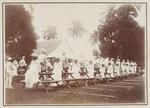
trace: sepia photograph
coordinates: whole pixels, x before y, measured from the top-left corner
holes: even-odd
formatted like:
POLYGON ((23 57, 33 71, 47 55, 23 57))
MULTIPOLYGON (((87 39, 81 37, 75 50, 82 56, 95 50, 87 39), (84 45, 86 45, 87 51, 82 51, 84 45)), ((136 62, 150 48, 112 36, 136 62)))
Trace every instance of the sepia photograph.
POLYGON ((8 106, 15 105, 21 106, 22 105, 48 105, 46 106, 55 105, 95 105, 99 106, 104 105, 146 105, 148 96, 147 91, 147 67, 146 65, 147 61, 146 54, 147 38, 146 34, 147 26, 147 4, 142 2, 98 2, 35 2, 22 2, 18 3, 12 2, 3 2, 3 12, 2 16, 3 20, 3 59, 3 97, 4 105, 8 106))

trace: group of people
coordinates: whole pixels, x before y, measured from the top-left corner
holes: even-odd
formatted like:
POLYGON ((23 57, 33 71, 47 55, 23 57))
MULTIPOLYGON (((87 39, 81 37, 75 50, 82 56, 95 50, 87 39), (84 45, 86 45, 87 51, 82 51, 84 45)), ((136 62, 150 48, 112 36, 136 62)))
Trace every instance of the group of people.
POLYGON ((18 60, 14 59, 15 58, 8 57, 5 64, 5 79, 6 85, 5 83, 6 88, 13 88, 12 85, 12 79, 13 77, 18 75, 18 69, 21 68, 26 69, 24 68, 28 65, 27 64, 25 60, 25 56, 24 55, 21 59, 21 61, 20 59, 18 63, 18 60))
MULTIPOLYGON (((47 57, 46 52, 43 48, 40 55, 35 54, 32 54, 32 60, 30 64, 29 69, 26 71, 25 76, 26 87, 30 88, 38 81, 42 79, 40 78, 39 77, 39 72, 43 73, 46 72, 50 72, 54 73, 52 77, 55 79, 53 80, 62 80, 70 77, 65 75, 68 75, 63 73, 65 73, 70 72, 75 78, 86 77, 84 73, 88 74, 89 77, 100 77, 104 78, 108 77, 127 76, 131 74, 135 74, 137 71, 137 67, 138 67, 136 62, 127 60, 120 60, 118 57, 117 59, 111 58, 103 58, 103 57, 95 59, 96 60, 88 60, 82 61, 80 60, 63 58, 63 59, 51 57, 47 57)), ((22 58, 17 65, 17 61, 11 62, 8 58, 8 62, 6 64, 6 71, 7 87, 11 87, 11 85, 12 77, 18 73, 16 71, 19 66, 22 67, 26 66, 25 57, 22 57, 22 58), (13 68, 11 71, 10 68, 13 67, 13 68), (11 76, 10 74, 11 72, 11 76)))

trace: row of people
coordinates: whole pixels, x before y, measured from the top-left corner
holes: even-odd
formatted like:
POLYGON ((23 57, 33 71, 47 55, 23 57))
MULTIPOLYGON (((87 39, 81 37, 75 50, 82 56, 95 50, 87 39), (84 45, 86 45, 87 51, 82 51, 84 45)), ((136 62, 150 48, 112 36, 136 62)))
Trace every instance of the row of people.
MULTIPOLYGON (((32 56, 33 58, 31 62, 30 66, 25 75, 25 80, 27 87, 32 87, 34 83, 42 79, 40 78, 39 77, 39 72, 43 73, 46 72, 50 72, 54 73, 52 77, 56 80, 60 80, 68 78, 68 74, 65 73, 70 72, 71 72, 75 78, 86 77, 87 77, 87 74, 90 77, 100 77, 104 78, 108 76, 109 77, 123 76, 127 76, 131 74, 135 74, 137 71, 137 66, 136 62, 131 61, 127 60, 125 61, 123 58, 122 62, 119 58, 115 60, 116 59, 110 58, 102 58, 96 59, 92 61, 81 61, 69 59, 62 59, 62 60, 54 58, 47 58, 45 49, 44 51, 43 49, 40 55, 34 54, 32 56)), ((6 81, 8 86, 6 87, 11 87, 12 77, 15 75, 17 75, 17 68, 22 67, 26 67, 27 65, 25 61, 25 57, 22 57, 22 58, 18 64, 18 66, 16 61, 8 60, 8 62, 6 64, 6 69, 7 67, 6 73, 10 73, 8 74, 6 74, 6 81), (11 67, 13 67, 15 68, 10 71, 11 67), (16 74, 11 74, 14 73, 16 74)))
MULTIPOLYGON (((124 60, 120 61, 120 59, 114 60, 115 59, 103 58, 97 59, 93 61, 87 61, 82 62, 77 60, 67 59, 62 59, 62 60, 54 58, 47 58, 45 50, 44 51, 43 49, 41 54, 37 56, 36 54, 31 56, 34 56, 30 66, 30 67, 26 74, 26 83, 28 87, 30 87, 37 81, 42 79, 40 78, 39 77, 39 72, 43 73, 46 72, 50 72, 54 73, 52 77, 56 80, 62 80, 68 78, 69 78, 68 74, 65 74, 70 72, 75 77, 73 78, 87 77, 87 75, 90 77, 102 77, 104 78, 108 76, 110 77, 121 76, 127 76, 130 74, 135 74, 137 70, 137 65, 135 62, 127 60, 126 61, 124 60)), ((45 76, 44 80, 46 78, 45 76)))
MULTIPOLYGON (((78 60, 76 60, 60 61, 58 58, 54 64, 54 60, 49 58, 47 64, 46 66, 45 64, 45 69, 42 68, 41 71, 44 72, 53 71, 51 70, 57 69, 56 73, 61 72, 71 72, 77 77, 79 77, 79 72, 81 74, 87 72, 89 75, 90 76, 97 76, 106 77, 108 75, 112 76, 110 77, 121 76, 126 75, 126 76, 130 74, 135 74, 137 71, 137 66, 136 62, 131 61, 127 60, 127 61, 124 60, 120 61, 120 59, 118 59, 115 61, 114 59, 102 58, 98 59, 100 60, 93 61, 89 61, 84 63, 82 62, 78 62, 78 60), (59 66, 56 65, 60 64, 59 65, 59 66)), ((43 67, 42 65, 41 67, 43 67)))

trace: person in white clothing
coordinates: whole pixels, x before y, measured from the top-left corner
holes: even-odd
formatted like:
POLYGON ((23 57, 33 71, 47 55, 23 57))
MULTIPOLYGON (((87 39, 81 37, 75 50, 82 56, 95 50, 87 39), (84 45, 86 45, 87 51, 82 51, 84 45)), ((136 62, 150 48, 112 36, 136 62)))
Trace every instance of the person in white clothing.
POLYGON ((89 61, 87 67, 87 69, 89 77, 91 77, 91 79, 94 75, 94 63, 91 61, 89 61))
POLYGON ((54 61, 53 61, 53 58, 48 57, 46 61, 46 66, 43 67, 43 65, 41 66, 41 62, 40 62, 40 65, 41 67, 40 67, 40 72, 44 72, 45 73, 46 72, 46 73, 49 73, 49 74, 45 75, 39 77, 40 80, 49 80, 49 78, 51 78, 51 75, 53 73, 53 69, 54 69, 54 61), (50 74, 51 73, 51 74, 50 74))
POLYGON ((40 67, 39 69, 40 65, 40 64, 37 59, 37 55, 36 54, 32 54, 32 60, 30 66, 25 75, 25 79, 26 87, 28 88, 32 88, 34 85, 35 84, 39 81, 39 74, 38 74, 40 71, 40 67))
POLYGON ((130 75, 131 73, 132 75, 134 70, 132 69, 134 69, 133 65, 134 67, 133 61, 130 61, 129 68, 130 75))
POLYGON ((40 62, 41 72, 46 72, 46 66, 47 60, 46 51, 47 50, 43 49, 42 48, 41 53, 38 57, 38 61, 40 62))
POLYGON ((27 64, 25 60, 25 56, 23 56, 21 60, 19 62, 18 73, 20 74, 24 74, 25 73, 27 68, 27 64))
POLYGON ((13 63, 16 67, 18 70, 19 65, 18 61, 15 59, 13 62, 13 63))
POLYGON ((121 72, 123 76, 126 75, 125 72, 125 68, 126 64, 125 66, 125 60, 123 59, 121 63, 121 72))
POLYGON ((137 63, 135 62, 133 63, 134 65, 133 64, 134 70, 133 69, 135 75, 137 72, 137 63))
POLYGON ((114 59, 112 57, 108 62, 107 68, 107 72, 112 76, 113 76, 112 73, 113 75, 114 67, 114 59))
POLYGON ((6 84, 6 88, 13 88, 12 85, 12 79, 16 74, 17 76, 17 69, 13 63, 12 62, 12 58, 8 58, 8 60, 5 66, 5 73, 6 71, 5 78, 6 84))
POLYGON ((71 72, 72 70, 72 66, 73 64, 72 59, 68 59, 67 63, 69 68, 68 71, 71 72))
POLYGON ((23 67, 23 68, 27 66, 25 59, 25 56, 23 56, 21 60, 19 62, 19 67, 23 67))
POLYGON ((114 76, 118 76, 116 77, 120 76, 120 68, 121 64, 120 59, 117 59, 115 64, 114 71, 114 76))
POLYGON ((110 72, 108 71, 109 67, 109 62, 110 64, 109 58, 105 58, 104 62, 105 68, 105 74, 104 72, 105 78, 107 78, 105 77, 111 78, 112 76, 110 72))
POLYGON ((130 75, 129 74, 129 60, 127 58, 127 61, 125 63, 125 68, 126 76, 130 75))
POLYGON ((54 68, 54 67, 53 63, 54 65, 52 58, 47 58, 46 63, 46 72, 52 72, 54 68))
POLYGON ((79 72, 80 68, 80 63, 79 65, 78 60, 74 60, 72 67, 73 76, 76 78, 79 78, 80 76, 79 72))
POLYGON ((103 58, 101 58, 100 65, 100 70, 102 78, 106 77, 105 76, 106 68, 105 63, 105 59, 103 58))
POLYGON ((54 80, 62 80, 62 72, 63 66, 62 68, 62 63, 59 58, 57 58, 55 63, 54 64, 54 71, 53 69, 54 76, 54 80))

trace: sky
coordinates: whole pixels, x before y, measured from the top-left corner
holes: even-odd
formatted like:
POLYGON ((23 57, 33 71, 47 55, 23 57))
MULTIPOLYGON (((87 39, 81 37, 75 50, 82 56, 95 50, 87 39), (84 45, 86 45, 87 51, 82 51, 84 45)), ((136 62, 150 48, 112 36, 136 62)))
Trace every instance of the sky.
MULTIPOLYGON (((42 35, 42 31, 46 29, 49 26, 55 26, 57 30, 59 37, 60 37, 67 40, 68 41, 71 48, 77 53, 87 57, 91 57, 92 55, 92 49, 96 47, 97 46, 91 46, 91 44, 89 40, 89 37, 92 32, 97 29, 98 24, 103 20, 104 20, 104 16, 107 11, 107 9, 113 4, 35 4, 33 5, 32 6, 34 11, 32 12, 33 20, 33 25, 38 36, 41 37, 42 35), (73 39, 70 35, 67 30, 73 20, 76 20, 80 22, 86 30, 87 32, 83 34, 83 38, 79 39, 73 39)), ((139 15, 136 19, 142 27, 143 26, 145 25, 145 6, 142 6, 141 11, 139 11, 139 15)), ((26 8, 28 7, 27 5, 26 8)))

